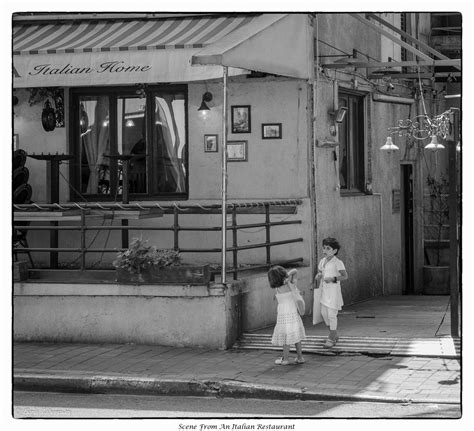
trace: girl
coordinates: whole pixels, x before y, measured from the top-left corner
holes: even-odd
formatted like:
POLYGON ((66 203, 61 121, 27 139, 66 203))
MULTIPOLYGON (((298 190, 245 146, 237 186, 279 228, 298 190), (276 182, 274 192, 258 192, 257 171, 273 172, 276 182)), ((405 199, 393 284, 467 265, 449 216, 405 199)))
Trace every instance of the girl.
POLYGON ((305 330, 301 319, 298 313, 293 291, 296 292, 296 268, 288 272, 281 266, 274 266, 268 272, 268 279, 271 287, 276 289, 276 297, 278 302, 277 315, 277 321, 272 338, 272 345, 283 346, 283 356, 274 362, 278 365, 289 365, 289 356, 290 344, 295 344, 297 356, 294 361, 297 365, 305 363, 302 353, 301 341, 305 336, 305 330))
POLYGON ((322 241, 323 247, 323 255, 325 256, 320 262, 318 268, 318 272, 315 278, 316 282, 322 280, 320 284, 322 290, 320 298, 321 309, 321 313, 325 323, 329 328, 329 335, 324 345, 325 348, 333 348, 338 340, 337 331, 337 316, 338 312, 342 307, 343 301, 340 284, 340 280, 347 280, 348 278, 343 262, 336 257, 341 245, 333 238, 327 238, 322 241))

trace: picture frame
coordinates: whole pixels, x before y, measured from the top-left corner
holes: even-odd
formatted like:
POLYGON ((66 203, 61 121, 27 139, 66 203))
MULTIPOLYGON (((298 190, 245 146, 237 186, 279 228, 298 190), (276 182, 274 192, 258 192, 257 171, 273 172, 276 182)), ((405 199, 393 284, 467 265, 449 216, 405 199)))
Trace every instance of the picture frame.
POLYGON ((19 148, 19 134, 13 134, 13 150, 18 150, 19 148))
POLYGON ((232 162, 239 162, 248 160, 248 150, 247 141, 242 140, 240 141, 227 141, 227 161, 232 162))
POLYGON ((250 105, 232 105, 231 108, 231 132, 236 134, 239 133, 251 133, 251 109, 250 105))
POLYGON ((263 124, 262 125, 262 139, 282 139, 282 123, 265 123, 263 124))
POLYGON ((204 135, 204 152, 218 152, 218 135, 216 134, 208 134, 204 135))

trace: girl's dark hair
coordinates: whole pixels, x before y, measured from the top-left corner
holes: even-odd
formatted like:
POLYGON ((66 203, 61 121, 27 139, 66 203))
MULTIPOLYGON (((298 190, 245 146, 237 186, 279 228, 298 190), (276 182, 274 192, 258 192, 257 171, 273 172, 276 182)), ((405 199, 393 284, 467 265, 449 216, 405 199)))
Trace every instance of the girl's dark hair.
POLYGON ((270 268, 268 272, 268 277, 269 283, 271 288, 277 288, 283 285, 285 280, 286 279, 288 275, 286 270, 281 266, 277 265, 270 268))
POLYGON ((337 250, 335 254, 337 255, 337 254, 341 247, 339 243, 335 238, 330 237, 323 239, 322 244, 324 247, 325 245, 330 247, 333 249, 337 250))

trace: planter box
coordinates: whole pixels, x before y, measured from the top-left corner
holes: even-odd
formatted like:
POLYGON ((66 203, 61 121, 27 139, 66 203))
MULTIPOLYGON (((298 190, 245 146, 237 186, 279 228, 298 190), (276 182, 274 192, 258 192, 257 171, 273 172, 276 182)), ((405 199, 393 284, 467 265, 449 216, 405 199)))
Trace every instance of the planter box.
POLYGON ((429 266, 425 265, 423 268, 423 293, 429 295, 450 295, 450 275, 449 266, 429 266))
POLYGON ((135 273, 131 273, 123 269, 117 268, 116 271, 118 283, 129 284, 208 284, 211 279, 211 275, 209 265, 191 266, 193 265, 182 265, 178 266, 173 266, 162 268, 158 268, 152 267, 144 270, 139 274, 135 273))

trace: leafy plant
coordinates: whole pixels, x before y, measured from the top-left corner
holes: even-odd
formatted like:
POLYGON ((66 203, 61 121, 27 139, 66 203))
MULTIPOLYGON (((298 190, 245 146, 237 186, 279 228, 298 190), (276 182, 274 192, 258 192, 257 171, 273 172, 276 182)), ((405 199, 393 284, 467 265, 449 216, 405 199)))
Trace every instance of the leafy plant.
POLYGON ((437 242, 436 253, 436 266, 439 266, 441 258, 441 249, 440 245, 442 237, 443 230, 449 221, 449 209, 447 201, 447 197, 449 190, 449 186, 447 178, 443 175, 438 179, 429 174, 427 177, 427 183, 429 191, 431 220, 433 222, 435 237, 437 242))
POLYGON ((179 265, 180 261, 179 252, 171 249, 158 249, 154 246, 149 246, 145 244, 148 242, 140 238, 135 238, 132 241, 128 249, 118 253, 117 255, 117 259, 113 261, 113 265, 117 268, 126 270, 131 273, 136 273, 140 274, 143 270, 153 266, 160 268, 170 266, 179 265))

